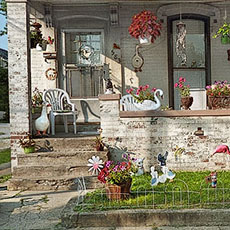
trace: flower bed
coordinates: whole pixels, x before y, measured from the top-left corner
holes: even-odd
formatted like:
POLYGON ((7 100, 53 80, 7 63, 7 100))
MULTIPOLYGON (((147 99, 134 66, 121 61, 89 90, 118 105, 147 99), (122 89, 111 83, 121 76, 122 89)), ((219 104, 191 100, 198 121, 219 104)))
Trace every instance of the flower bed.
POLYGON ((201 172, 177 172, 176 177, 173 181, 164 183, 166 184, 159 184, 155 187, 151 187, 150 182, 152 177, 148 174, 133 178, 130 198, 126 200, 118 200, 112 201, 108 200, 103 189, 88 193, 85 197, 84 201, 75 207, 75 211, 88 212, 92 212, 96 210, 121 209, 152 208, 156 209, 157 208, 172 208, 176 209, 181 208, 223 208, 230 207, 230 172, 224 171, 218 172, 217 183, 217 188, 212 188, 210 184, 205 182, 205 177, 211 173, 207 171, 201 172))

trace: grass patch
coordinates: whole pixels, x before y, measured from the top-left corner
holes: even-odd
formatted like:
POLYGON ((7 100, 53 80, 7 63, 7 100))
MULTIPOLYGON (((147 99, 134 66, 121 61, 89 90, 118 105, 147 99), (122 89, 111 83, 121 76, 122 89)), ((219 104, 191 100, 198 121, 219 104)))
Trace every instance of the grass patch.
POLYGON ((105 193, 105 189, 99 189, 86 195, 83 202, 75 207, 74 211, 81 212, 89 212, 98 210, 121 209, 135 209, 139 208, 170 209, 193 208, 230 208, 230 172, 226 171, 218 172, 218 178, 217 188, 212 188, 211 185, 205 182, 205 177, 211 173, 207 171, 200 172, 177 172, 174 180, 170 182, 169 180, 164 184, 159 184, 153 188, 150 183, 152 177, 148 174, 133 178, 130 199, 122 200, 108 200, 105 193))
POLYGON ((9 180, 10 178, 11 180, 11 174, 9 175, 0 176, 0 183, 3 183, 9 180))
POLYGON ((7 163, 11 161, 11 149, 9 148, 7 149, 1 150, 0 153, 0 164, 7 163))

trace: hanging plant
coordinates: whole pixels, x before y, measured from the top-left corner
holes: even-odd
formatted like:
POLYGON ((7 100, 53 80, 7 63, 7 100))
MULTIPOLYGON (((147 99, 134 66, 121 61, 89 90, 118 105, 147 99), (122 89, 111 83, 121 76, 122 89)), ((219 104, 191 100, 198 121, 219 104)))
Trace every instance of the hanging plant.
POLYGON ((217 38, 217 37, 221 36, 221 40, 222 44, 225 44, 230 43, 230 22, 229 24, 225 22, 218 30, 213 36, 213 38, 217 38))
POLYGON ((162 27, 160 22, 157 22, 157 16, 155 16, 153 12, 145 10, 140 13, 132 17, 132 24, 130 25, 128 30, 131 36, 137 39, 151 36, 151 42, 153 43, 156 38, 161 35, 160 31, 162 27))

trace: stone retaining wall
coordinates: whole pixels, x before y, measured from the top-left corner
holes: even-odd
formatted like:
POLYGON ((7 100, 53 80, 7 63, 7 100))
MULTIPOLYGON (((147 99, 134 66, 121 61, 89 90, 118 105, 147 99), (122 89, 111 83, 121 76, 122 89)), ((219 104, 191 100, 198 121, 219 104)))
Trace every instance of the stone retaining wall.
POLYGON ((229 165, 230 156, 225 153, 218 153, 212 157, 210 156, 215 150, 218 145, 223 144, 228 145, 230 142, 230 111, 227 110, 223 111, 172 111, 156 112, 152 111, 120 112, 120 105, 119 103, 120 95, 116 94, 112 95, 100 95, 100 102, 101 126, 103 131, 102 134, 104 141, 111 149, 110 154, 112 159, 119 160, 125 147, 129 151, 135 153, 137 157, 145 157, 144 164, 146 170, 149 170, 150 166, 158 164, 157 159, 157 154, 162 153, 169 152, 167 163, 167 167, 177 170, 219 170, 221 169, 226 170, 230 169, 230 163, 229 165), (186 150, 180 155, 175 156, 176 145, 177 146, 186 150), (196 136, 194 133, 200 126, 205 133, 201 136, 196 136))

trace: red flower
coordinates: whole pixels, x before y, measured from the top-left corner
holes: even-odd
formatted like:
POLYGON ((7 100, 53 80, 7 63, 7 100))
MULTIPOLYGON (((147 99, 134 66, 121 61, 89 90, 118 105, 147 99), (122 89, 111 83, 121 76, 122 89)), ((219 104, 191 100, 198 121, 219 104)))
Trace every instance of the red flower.
POLYGON ((107 168, 106 167, 102 169, 98 176, 98 180, 102 182, 102 183, 106 183, 106 178, 109 174, 109 172, 107 168))

